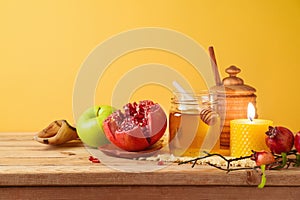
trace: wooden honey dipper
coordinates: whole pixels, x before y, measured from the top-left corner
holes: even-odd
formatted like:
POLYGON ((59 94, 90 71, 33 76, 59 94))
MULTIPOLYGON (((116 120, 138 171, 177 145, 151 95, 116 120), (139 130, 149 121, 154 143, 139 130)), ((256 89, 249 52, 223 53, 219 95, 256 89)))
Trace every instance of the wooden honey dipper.
POLYGON ((202 110, 201 108, 200 115, 200 119, 205 123, 210 126, 215 124, 215 123, 217 119, 218 114, 210 108, 203 108, 202 110))
POLYGON ((218 68, 216 59, 214 49, 211 45, 208 50, 209 50, 209 52, 211 60, 212 69, 214 74, 215 80, 217 86, 222 85, 221 79, 220 77, 218 68))
MULTIPOLYGON (((207 124, 208 125, 212 125, 216 122, 216 118, 218 114, 210 108, 202 108, 200 112, 200 116, 201 120, 207 124)), ((222 85, 221 79, 219 73, 219 72, 215 55, 214 49, 211 45, 208 50, 210 55, 212 68, 214 75, 215 81, 217 86, 222 85)))

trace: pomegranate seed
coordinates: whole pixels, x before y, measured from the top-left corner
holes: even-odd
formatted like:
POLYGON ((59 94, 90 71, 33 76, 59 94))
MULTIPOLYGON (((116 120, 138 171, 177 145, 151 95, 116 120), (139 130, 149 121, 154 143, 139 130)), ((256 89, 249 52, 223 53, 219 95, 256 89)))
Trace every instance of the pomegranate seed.
POLYGON ((93 163, 100 163, 100 160, 99 159, 92 156, 89 156, 89 161, 91 161, 93 163))
POLYGON ((92 163, 100 163, 100 160, 99 159, 96 159, 92 160, 92 163))
POLYGON ((160 161, 158 161, 157 165, 164 165, 164 163, 161 159, 160 161))
POLYGON ((143 119, 144 115, 142 114, 138 114, 137 117, 139 119, 143 119))

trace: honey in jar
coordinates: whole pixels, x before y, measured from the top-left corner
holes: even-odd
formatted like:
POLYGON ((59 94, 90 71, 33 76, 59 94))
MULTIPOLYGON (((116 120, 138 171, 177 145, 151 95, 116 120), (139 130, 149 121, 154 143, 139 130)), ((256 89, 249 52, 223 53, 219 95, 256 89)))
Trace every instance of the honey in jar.
POLYGON ((209 93, 202 93, 204 92, 195 94, 191 93, 188 94, 176 93, 172 99, 170 112, 169 115, 169 146, 170 152, 176 156, 181 156, 198 157, 203 151, 212 152, 218 152, 220 143, 219 139, 220 133, 220 117, 216 109, 217 105, 216 95, 209 93))

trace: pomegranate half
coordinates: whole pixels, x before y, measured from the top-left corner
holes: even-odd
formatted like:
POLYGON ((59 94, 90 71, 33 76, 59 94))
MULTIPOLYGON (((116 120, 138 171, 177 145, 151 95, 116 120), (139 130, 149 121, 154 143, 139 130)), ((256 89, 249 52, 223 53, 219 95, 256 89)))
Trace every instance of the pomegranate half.
POLYGON ((115 145, 124 150, 129 151, 140 151, 145 149, 156 143, 164 134, 167 126, 167 117, 160 105, 149 100, 144 100, 137 103, 135 102, 126 104, 123 108, 123 113, 121 110, 117 110, 104 120, 103 125, 104 132, 108 140, 115 145))

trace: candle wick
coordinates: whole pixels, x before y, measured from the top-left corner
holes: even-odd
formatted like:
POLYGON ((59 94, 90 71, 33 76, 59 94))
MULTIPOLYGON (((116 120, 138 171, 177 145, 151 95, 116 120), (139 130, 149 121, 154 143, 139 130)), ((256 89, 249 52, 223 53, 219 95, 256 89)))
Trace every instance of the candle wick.
POLYGON ((253 119, 252 116, 251 118, 250 116, 249 118, 252 123, 253 119))

